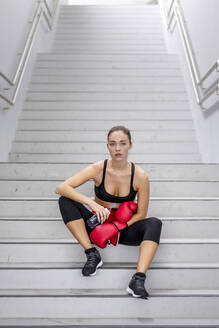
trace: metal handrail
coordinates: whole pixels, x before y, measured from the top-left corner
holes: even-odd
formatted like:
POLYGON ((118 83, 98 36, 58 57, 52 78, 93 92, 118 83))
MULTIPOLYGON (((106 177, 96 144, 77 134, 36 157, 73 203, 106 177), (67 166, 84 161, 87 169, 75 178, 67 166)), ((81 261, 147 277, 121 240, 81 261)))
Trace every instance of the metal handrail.
MULTIPOLYGON (((35 12, 32 23, 25 43, 24 48, 15 73, 13 78, 9 79, 6 75, 0 72, 0 77, 4 79, 11 87, 16 85, 12 99, 10 99, 2 94, 0 94, 0 98, 1 98, 9 104, 14 106, 16 99, 17 95, 20 87, 25 70, 31 51, 38 27, 42 16, 44 17, 50 30, 52 30, 53 23, 58 4, 59 0, 54 0, 54 4, 52 12, 51 11, 46 1, 47 0, 38 0, 38 5, 35 12)), ((6 88, 3 90, 7 90, 10 88, 6 88)), ((9 107, 4 108, 8 109, 9 107)))
POLYGON ((198 67, 193 50, 192 46, 186 26, 182 9, 179 0, 172 0, 168 10, 166 15, 166 13, 163 0, 159 0, 159 5, 164 14, 165 19, 167 28, 168 31, 173 32, 175 28, 176 24, 178 24, 180 36, 181 37, 187 61, 194 90, 197 102, 203 110, 207 110, 203 106, 204 101, 208 99, 210 95, 214 93, 219 96, 219 77, 207 88, 203 88, 203 83, 214 71, 219 72, 219 60, 216 61, 201 79, 198 67), (172 22, 174 21, 174 17, 176 21, 171 31, 172 22))

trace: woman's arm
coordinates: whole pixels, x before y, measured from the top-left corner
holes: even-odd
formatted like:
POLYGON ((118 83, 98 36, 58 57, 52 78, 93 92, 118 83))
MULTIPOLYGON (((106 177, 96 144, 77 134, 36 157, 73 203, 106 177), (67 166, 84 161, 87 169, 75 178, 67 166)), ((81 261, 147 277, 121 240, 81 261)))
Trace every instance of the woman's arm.
POLYGON ((139 172, 138 181, 139 181, 137 191, 139 192, 137 193, 138 197, 137 202, 138 206, 137 211, 127 223, 128 226, 132 225, 135 222, 139 220, 144 219, 146 218, 148 209, 149 201, 149 196, 150 190, 149 179, 146 173, 142 170, 139 172))
POLYGON ((86 196, 82 195, 82 194, 75 190, 75 188, 81 185, 91 179, 95 179, 97 172, 98 174, 98 167, 97 163, 93 163, 73 176, 69 178, 60 184, 56 189, 56 193, 64 196, 71 199, 87 205, 90 206, 94 201, 90 198, 86 196))

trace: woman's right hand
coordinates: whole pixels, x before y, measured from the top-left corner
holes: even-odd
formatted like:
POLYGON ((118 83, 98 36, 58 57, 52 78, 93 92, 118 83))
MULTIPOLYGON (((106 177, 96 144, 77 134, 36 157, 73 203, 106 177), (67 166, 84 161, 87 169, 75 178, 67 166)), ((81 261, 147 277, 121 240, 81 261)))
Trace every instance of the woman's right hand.
POLYGON ((110 211, 106 208, 99 204, 94 201, 95 202, 90 203, 89 206, 96 214, 99 222, 102 224, 109 216, 110 215, 110 211))

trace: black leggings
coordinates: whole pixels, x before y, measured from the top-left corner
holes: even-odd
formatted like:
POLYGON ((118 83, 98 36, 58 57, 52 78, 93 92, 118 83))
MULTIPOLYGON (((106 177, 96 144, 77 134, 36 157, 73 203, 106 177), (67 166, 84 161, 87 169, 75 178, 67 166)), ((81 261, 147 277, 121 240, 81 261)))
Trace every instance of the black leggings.
MULTIPOLYGON (((120 235, 119 242, 121 244, 129 245, 134 246, 139 245, 144 240, 150 240, 154 241, 159 244, 162 224, 161 220, 155 217, 150 217, 138 221, 123 230, 120 235)), ((61 196, 58 201, 59 201, 59 206, 62 217, 65 224, 73 220, 77 220, 83 217, 85 224, 89 237, 92 230, 87 224, 86 220, 94 214, 86 208, 83 204, 63 196, 61 196)))

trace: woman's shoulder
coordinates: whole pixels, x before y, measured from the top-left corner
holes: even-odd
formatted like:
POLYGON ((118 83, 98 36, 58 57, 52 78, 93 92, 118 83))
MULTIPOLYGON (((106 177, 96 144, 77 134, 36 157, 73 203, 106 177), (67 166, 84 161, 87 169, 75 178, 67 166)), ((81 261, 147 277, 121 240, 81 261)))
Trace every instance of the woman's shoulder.
POLYGON ((98 173, 103 170, 104 162, 104 160, 101 160, 93 163, 93 167, 95 168, 97 173, 98 173))
POLYGON ((148 177, 147 173, 142 169, 144 168, 142 168, 138 165, 134 163, 135 167, 135 172, 136 178, 140 179, 139 180, 143 178, 148 178, 148 177))

